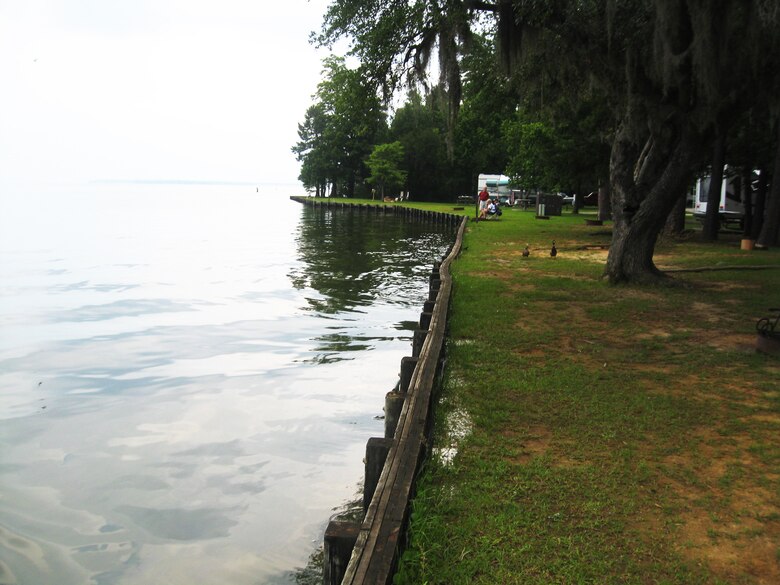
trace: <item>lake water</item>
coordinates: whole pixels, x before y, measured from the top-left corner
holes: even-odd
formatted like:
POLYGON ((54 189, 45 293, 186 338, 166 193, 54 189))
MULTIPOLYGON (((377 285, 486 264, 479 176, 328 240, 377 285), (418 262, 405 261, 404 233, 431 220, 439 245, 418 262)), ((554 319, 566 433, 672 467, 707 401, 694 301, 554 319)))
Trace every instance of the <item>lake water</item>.
POLYGON ((2 192, 0 239, 0 584, 262 584, 295 582, 295 574, 321 542, 328 519, 359 492, 366 439, 383 434, 383 395, 396 384, 401 358, 411 352, 411 334, 427 295, 427 275, 452 240, 452 233, 382 215, 313 209, 288 200, 297 190, 279 187, 118 184, 93 184, 80 188, 2 192))

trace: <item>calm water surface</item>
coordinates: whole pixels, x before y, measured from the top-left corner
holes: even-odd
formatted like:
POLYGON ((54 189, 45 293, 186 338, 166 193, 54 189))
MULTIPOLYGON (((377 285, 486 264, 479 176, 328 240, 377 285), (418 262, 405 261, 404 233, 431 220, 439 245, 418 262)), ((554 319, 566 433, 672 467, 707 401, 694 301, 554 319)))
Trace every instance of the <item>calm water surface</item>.
POLYGON ((411 333, 427 294, 427 278, 432 262, 442 256, 453 235, 388 217, 309 209, 288 200, 289 189, 267 187, 103 184, 65 190, 1 193, 0 240, 0 584, 288 584, 319 543, 330 515, 358 492, 366 439, 383 434, 382 397, 396 382, 401 358, 411 352, 411 333))

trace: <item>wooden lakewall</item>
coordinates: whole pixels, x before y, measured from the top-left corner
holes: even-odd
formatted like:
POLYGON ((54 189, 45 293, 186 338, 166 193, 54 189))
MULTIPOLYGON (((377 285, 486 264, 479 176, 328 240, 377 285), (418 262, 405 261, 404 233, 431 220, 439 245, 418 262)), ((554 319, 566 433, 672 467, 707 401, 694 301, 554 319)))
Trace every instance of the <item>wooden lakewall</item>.
POLYGON ((364 517, 362 522, 331 521, 325 531, 323 577, 325 585, 386 585, 391 583, 405 542, 410 502, 414 494, 415 481, 421 464, 428 455, 432 402, 434 387, 442 362, 449 304, 452 287, 449 266, 459 253, 467 220, 464 216, 410 208, 395 204, 356 204, 320 198, 292 197, 296 201, 310 205, 401 215, 412 220, 441 222, 457 228, 454 242, 442 260, 434 264, 429 279, 429 296, 420 317, 420 327, 414 334, 411 356, 402 358, 399 385, 385 396, 385 436, 370 438, 366 446, 364 493, 364 517))
POLYGON ((464 219, 462 215, 453 214, 407 207, 402 204, 381 202, 376 204, 358 203, 351 203, 347 200, 343 199, 320 198, 299 196, 291 196, 290 199, 303 204, 317 207, 345 209, 375 213, 399 215, 413 220, 428 221, 456 226, 464 219))

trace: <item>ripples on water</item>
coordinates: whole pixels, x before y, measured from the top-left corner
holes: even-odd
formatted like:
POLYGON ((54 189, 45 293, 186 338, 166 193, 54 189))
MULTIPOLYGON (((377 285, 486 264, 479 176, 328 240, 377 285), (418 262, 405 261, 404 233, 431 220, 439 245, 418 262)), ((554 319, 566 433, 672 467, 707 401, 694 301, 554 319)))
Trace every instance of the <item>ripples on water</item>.
POLYGON ((409 353, 411 333, 427 294, 427 276, 433 261, 441 258, 453 234, 432 232, 389 216, 309 209, 287 200, 288 190, 256 192, 254 187, 99 185, 77 190, 4 195, 0 248, 0 454, 0 583, 115 584, 182 583, 288 583, 318 544, 332 510, 353 496, 362 475, 362 458, 367 437, 383 434, 381 414, 384 393, 395 384, 401 357, 409 353))

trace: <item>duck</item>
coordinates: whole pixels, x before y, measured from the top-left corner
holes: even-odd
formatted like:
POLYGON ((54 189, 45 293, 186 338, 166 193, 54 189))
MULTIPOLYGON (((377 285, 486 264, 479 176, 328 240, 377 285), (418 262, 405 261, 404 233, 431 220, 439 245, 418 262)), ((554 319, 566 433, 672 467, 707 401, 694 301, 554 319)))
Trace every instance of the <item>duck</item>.
POLYGON ((528 257, 530 254, 529 246, 527 243, 523 251, 522 252, 522 256, 524 257, 528 257))
POLYGON ((555 241, 552 242, 552 247, 550 251, 550 255, 553 259, 554 258, 557 256, 557 251, 558 253, 555 243, 555 241))

